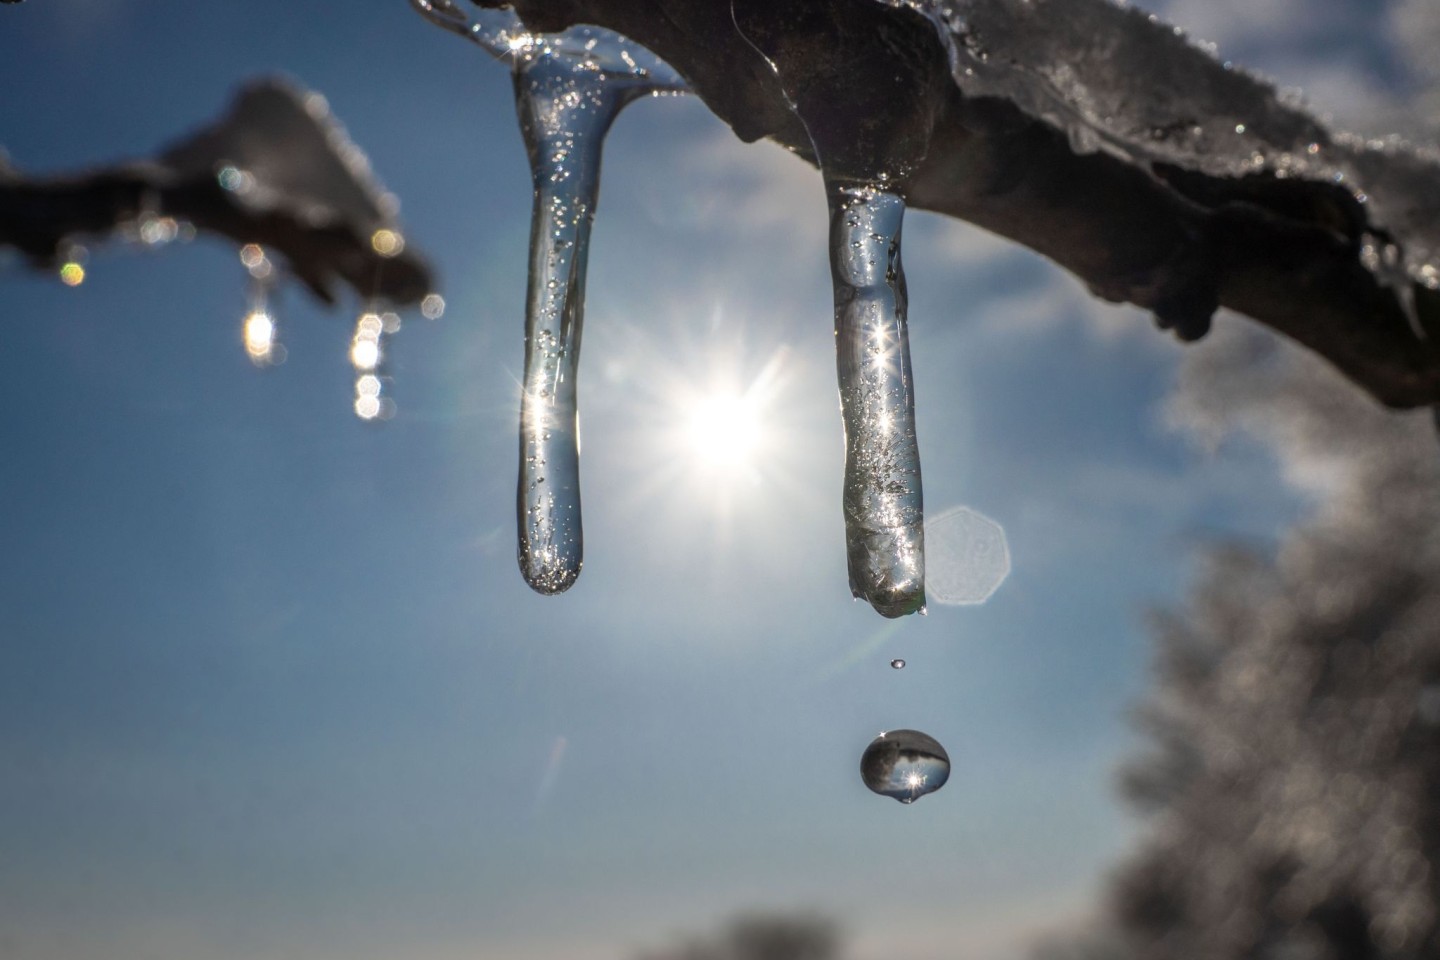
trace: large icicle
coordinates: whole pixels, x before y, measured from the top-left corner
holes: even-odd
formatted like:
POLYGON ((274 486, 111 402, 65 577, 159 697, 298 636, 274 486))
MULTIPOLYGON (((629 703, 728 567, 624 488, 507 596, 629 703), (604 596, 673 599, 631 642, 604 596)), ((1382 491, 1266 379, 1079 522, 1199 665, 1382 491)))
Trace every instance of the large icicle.
POLYGON ((520 418, 520 459, 517 489, 518 563, 527 583, 539 593, 554 594, 568 589, 580 574, 583 558, 578 439, 577 378, 589 237, 600 186, 600 166, 604 138, 620 109, 642 96, 683 92, 683 80, 654 55, 613 31, 579 25, 558 34, 530 34, 512 11, 478 10, 474 21, 450 0, 412 0, 412 5, 429 20, 474 41, 512 66, 517 113, 531 168, 534 189, 526 312, 526 346, 520 418))
MULTIPOLYGON (((846 448, 843 506, 851 594, 868 602, 881 615, 892 618, 925 611, 925 573, 922 479, 914 416, 914 398, 907 329, 907 294, 900 253, 905 181, 926 141, 922 130, 883 124, 858 127, 848 122, 839 104, 862 101, 884 104, 890 91, 882 86, 856 87, 848 51, 835 51, 836 74, 802 85, 784 70, 785 38, 772 32, 766 0, 729 0, 732 25, 775 74, 791 112, 803 123, 824 178, 830 220, 829 247, 834 296, 837 366, 846 448)), ((823 10, 797 10, 800 33, 816 32, 828 20, 823 10)))
POLYGON ((900 248, 904 200, 878 185, 826 178, 830 217, 830 256, 834 289, 837 368, 845 431, 846 460, 843 499, 851 593, 868 601, 882 615, 893 618, 924 609, 924 537, 920 462, 915 430, 912 382, 907 329, 907 295, 900 248))

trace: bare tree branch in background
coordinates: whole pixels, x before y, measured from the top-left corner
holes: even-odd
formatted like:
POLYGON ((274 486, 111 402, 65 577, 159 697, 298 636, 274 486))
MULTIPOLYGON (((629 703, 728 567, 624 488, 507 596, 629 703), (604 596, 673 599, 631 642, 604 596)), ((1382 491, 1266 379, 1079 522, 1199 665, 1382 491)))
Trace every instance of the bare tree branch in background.
POLYGON ((728 924, 720 933, 701 939, 692 939, 676 947, 642 954, 638 960, 837 960, 840 955, 838 935, 834 924, 821 916, 807 914, 785 915, 758 915, 741 916, 728 924))
POLYGON ((1434 154, 1391 142, 1367 142, 1332 131, 1259 80, 1218 60, 1145 13, 1101 0, 953 0, 954 15, 932 22, 904 0, 705 0, 475 0, 485 6, 513 5, 532 30, 555 31, 576 23, 598 24, 628 35, 671 62, 712 110, 745 141, 769 137, 814 163, 817 144, 840 166, 892 172, 912 205, 962 218, 1039 251, 1076 275, 1100 298, 1139 304, 1187 341, 1205 335, 1217 305, 1233 308, 1314 350, 1388 406, 1409 407, 1440 404, 1440 167, 1434 154))
POLYGON ((36 267, 51 268, 74 242, 126 230, 144 231, 147 222, 177 221, 230 239, 238 245, 257 244, 283 256, 286 266, 322 301, 334 303, 336 282, 344 282, 363 299, 381 299, 397 305, 417 302, 433 289, 430 267, 414 248, 407 249, 393 217, 394 204, 369 171, 368 161, 331 116, 323 98, 278 79, 260 79, 242 88, 224 117, 150 159, 63 177, 27 177, 0 161, 0 247, 14 246, 36 267))

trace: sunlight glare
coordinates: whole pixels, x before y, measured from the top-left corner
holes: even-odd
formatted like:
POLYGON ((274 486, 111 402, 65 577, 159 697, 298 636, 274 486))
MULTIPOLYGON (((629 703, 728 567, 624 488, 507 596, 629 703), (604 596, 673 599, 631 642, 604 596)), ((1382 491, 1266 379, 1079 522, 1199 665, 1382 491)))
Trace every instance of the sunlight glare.
POLYGON ((275 343, 275 328, 273 320, 267 313, 257 310, 247 315, 243 327, 243 336, 247 352, 253 361, 262 363, 270 359, 275 343))
POLYGON ((761 440, 762 422, 755 404, 742 395, 717 392, 702 398, 696 403, 691 413, 687 433, 692 452, 703 462, 712 466, 733 469, 751 466, 753 456, 761 440))

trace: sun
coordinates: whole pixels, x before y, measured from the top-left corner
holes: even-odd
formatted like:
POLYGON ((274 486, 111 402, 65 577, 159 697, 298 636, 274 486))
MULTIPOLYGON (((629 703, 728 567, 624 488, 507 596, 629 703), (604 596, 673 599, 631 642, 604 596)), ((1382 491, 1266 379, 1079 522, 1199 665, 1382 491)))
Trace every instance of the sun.
POLYGON ((754 396, 726 390, 718 390, 693 399, 686 424, 685 435, 690 452, 699 463, 709 468, 730 471, 755 467, 755 455, 762 444, 764 425, 760 405, 754 396))

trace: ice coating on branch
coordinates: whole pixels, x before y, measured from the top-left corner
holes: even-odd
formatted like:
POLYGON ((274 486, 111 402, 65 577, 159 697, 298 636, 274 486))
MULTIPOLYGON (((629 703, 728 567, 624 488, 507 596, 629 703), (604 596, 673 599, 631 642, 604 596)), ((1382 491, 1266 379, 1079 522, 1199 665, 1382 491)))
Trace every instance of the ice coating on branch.
POLYGON ((599 192, 603 141, 620 109, 637 98, 684 92, 684 81, 659 58, 613 31, 582 25, 554 34, 530 33, 512 10, 475 10, 469 15, 450 0, 411 0, 414 8, 433 23, 473 41, 511 67, 519 122, 532 172, 533 193, 519 440, 519 474, 517 484, 518 564, 527 583, 542 595, 564 592, 577 580, 584 560, 579 468, 577 383, 590 233, 599 192))
MULTIPOLYGON (((1388 235, 1404 234, 1409 242, 1386 255, 1384 239, 1370 238, 1377 252, 1366 264, 1392 285, 1406 275, 1432 289, 1440 289, 1440 191, 1434 190, 1440 154, 1408 145, 1398 137, 1372 141, 1334 130, 1305 110, 1297 94, 1278 92, 1271 83, 1228 62, 1218 62, 1215 47, 1194 41, 1153 14, 1105 0, 875 0, 890 7, 910 9, 930 20, 947 54, 953 79, 966 97, 1000 97, 1064 131, 1076 153, 1106 152, 1147 167, 1167 181, 1180 171, 1230 179, 1259 177, 1333 184, 1333 217, 1385 224, 1388 235)), ((1181 178, 1175 185, 1184 193, 1192 187, 1181 178)))

